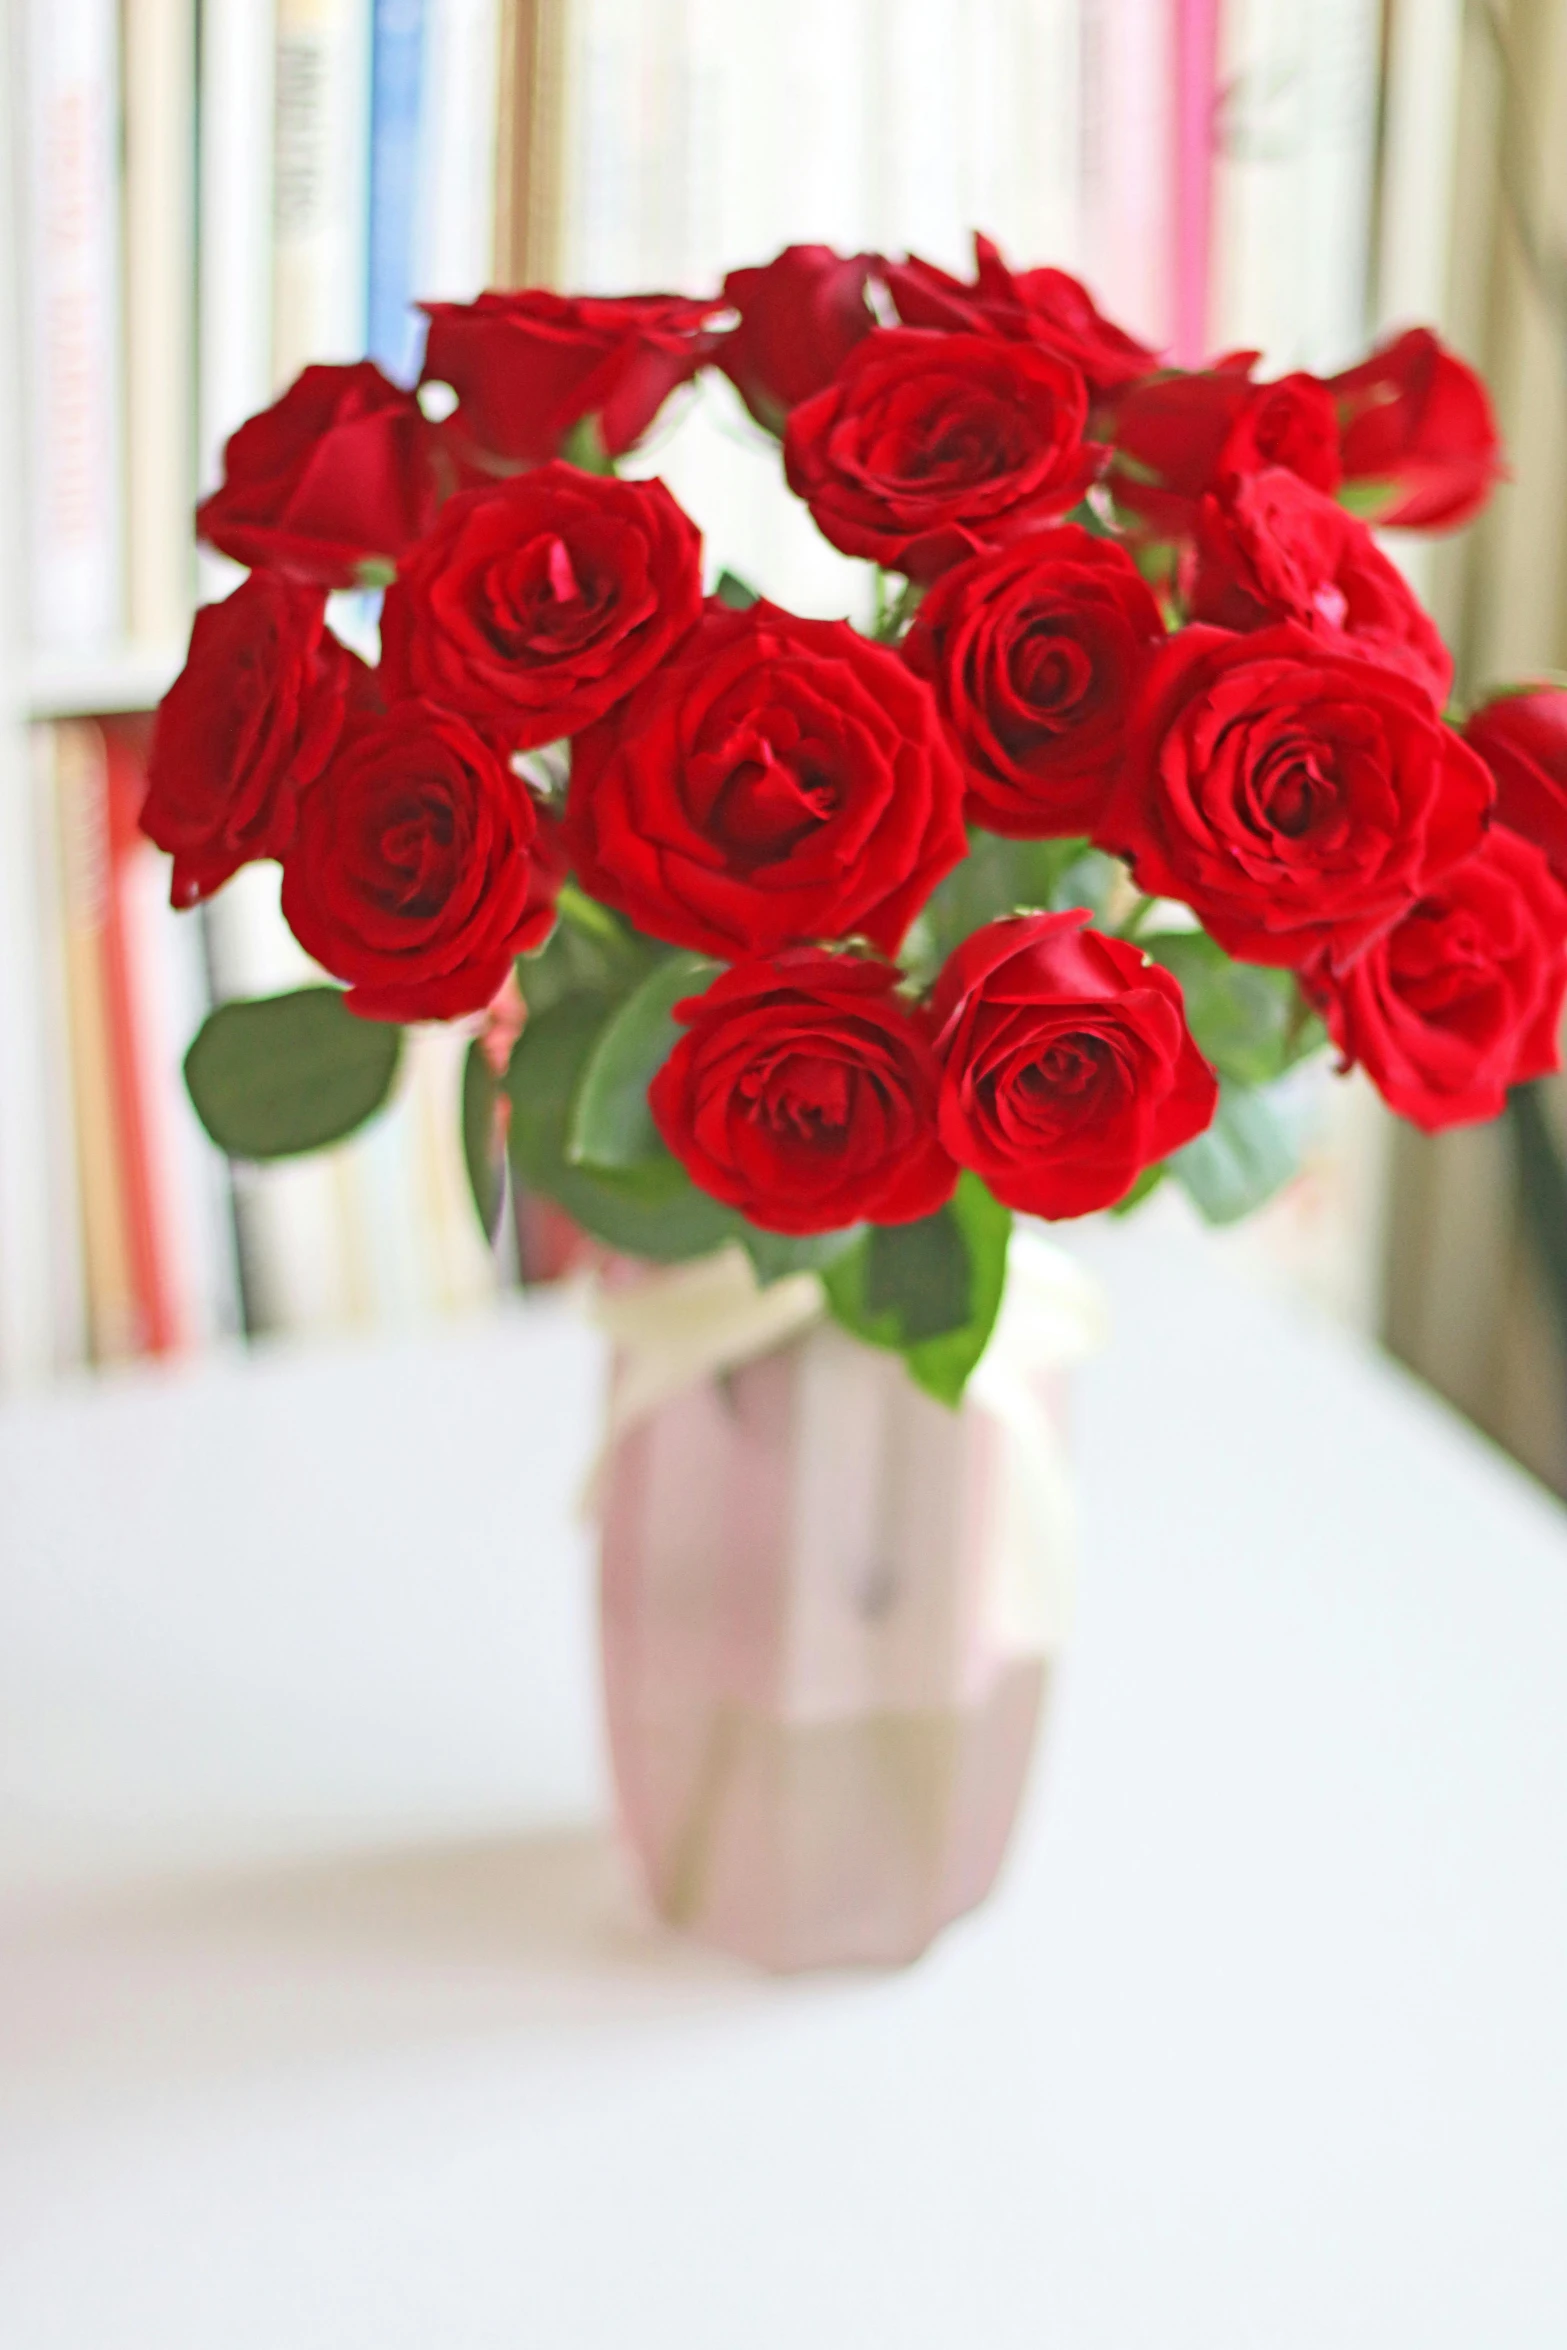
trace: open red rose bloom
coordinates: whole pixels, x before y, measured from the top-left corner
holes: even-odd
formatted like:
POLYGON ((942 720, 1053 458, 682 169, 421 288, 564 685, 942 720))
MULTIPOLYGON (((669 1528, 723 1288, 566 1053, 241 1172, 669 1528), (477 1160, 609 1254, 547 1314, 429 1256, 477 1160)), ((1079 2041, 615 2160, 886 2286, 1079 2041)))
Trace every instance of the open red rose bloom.
POLYGON ((1476 514, 1503 466, 1485 385, 1429 332, 1408 332, 1338 376, 1262 375, 1251 352, 1179 372, 1058 268, 1015 269, 981 237, 971 282, 924 262, 795 245, 706 298, 505 293, 430 308, 424 394, 399 389, 368 364, 315 368, 236 434, 198 527, 252 576, 197 618, 187 665, 160 712, 144 820, 188 905, 258 858, 280 863, 283 914, 360 1021, 473 1023, 462 1127, 477 1198, 493 1226, 496 1158, 612 1249, 669 1260, 740 1242, 763 1274, 819 1269, 840 1317, 882 1345, 927 1340, 954 1262, 1004 1242, 1010 1213, 1065 1218, 1126 1202, 1170 1174, 1216 1218, 1256 1204, 1230 1134, 1256 1135, 1305 1061, 1333 1047, 1424 1129, 1497 1115, 1512 1088, 1554 1068, 1567 969, 1567 692, 1537 684, 1452 712, 1453 661, 1371 522, 1450 529, 1476 514), (617 472, 673 402, 718 398, 836 549, 865 563, 863 603, 851 616, 794 615, 726 572, 662 482, 617 472), (328 594, 382 591, 378 666, 338 641, 328 594))

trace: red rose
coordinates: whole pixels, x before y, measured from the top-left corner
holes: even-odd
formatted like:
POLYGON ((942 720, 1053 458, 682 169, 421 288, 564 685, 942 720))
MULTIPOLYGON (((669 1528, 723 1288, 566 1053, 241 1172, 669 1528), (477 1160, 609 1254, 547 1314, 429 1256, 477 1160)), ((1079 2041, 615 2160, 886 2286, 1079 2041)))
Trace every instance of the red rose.
POLYGON ((1499 829, 1344 972, 1308 971, 1305 982, 1347 1064, 1362 1064, 1392 1108, 1428 1132, 1499 1115, 1511 1087, 1558 1068, 1557 1038, 1567 974, 1567 897, 1537 849, 1512 833, 1499 829))
POLYGON ((1086 911, 1006 917, 974 933, 955 950, 937 980, 932 1005, 943 1069, 939 1111, 939 1136, 954 1159, 979 1173, 999 1200, 1021 1211, 1053 1219, 1108 1207, 1126 1194, 1141 1171, 1195 1137, 1211 1122, 1219 1098, 1216 1078, 1189 1036, 1180 985, 1132 944, 1089 929, 1086 911))
POLYGON ((323 778, 301 798, 295 836, 283 862, 282 909, 301 946, 330 972, 351 984, 349 1008, 367 1017, 394 1020, 443 1019, 482 1009, 497 992, 517 953, 540 943, 550 928, 559 873, 528 790, 464 719, 423 702, 406 702, 353 733, 323 778))
POLYGON ((1083 283, 1057 268, 1010 271, 992 239, 975 232, 975 280, 969 285, 913 255, 903 263, 882 262, 881 274, 905 326, 971 333, 987 328, 1013 339, 1034 341, 1077 368, 1093 396, 1103 396, 1148 373, 1159 364, 1156 353, 1101 315, 1083 283))
POLYGON ((1328 380, 1340 417, 1343 478, 1356 490, 1356 509, 1379 525, 1449 531, 1474 518, 1505 471, 1491 400, 1482 379, 1425 328, 1403 333, 1359 365, 1328 380))
POLYGON ((318 775, 338 742, 359 664, 325 626, 325 592, 256 572, 223 601, 203 607, 195 616, 186 664, 159 707, 149 758, 148 789, 139 822, 149 837, 174 857, 171 901, 182 908, 210 895, 244 863, 282 855, 292 835, 298 792, 318 775))
POLYGON ((866 257, 845 258, 821 245, 789 246, 768 265, 731 271, 722 284, 725 301, 740 313, 740 323, 722 339, 715 364, 735 385, 753 416, 769 430, 781 433, 789 410, 829 384, 847 354, 876 324, 865 297, 869 265, 866 257))
POLYGON ((901 328, 876 331, 851 351, 832 385, 791 412, 784 438, 786 476, 830 542, 848 554, 867 557, 925 580, 984 545, 1001 543, 1075 505, 1097 474, 1102 452, 1083 439, 1087 397, 1078 371, 1038 347, 988 335, 940 334, 901 328))
POLYGON ((1265 964, 1298 965, 1325 949, 1341 960, 1389 925, 1480 843, 1493 793, 1483 764, 1437 717, 1426 692, 1400 675, 1334 651, 1291 622, 1244 636, 1193 624, 1172 637, 1155 661, 1131 719, 1126 761, 1098 837, 1132 861, 1140 889, 1186 902, 1229 953, 1265 964))
POLYGON ((584 887, 657 937, 731 959, 798 942, 862 934, 890 954, 934 886, 965 854, 962 771, 945 737, 933 697, 893 652, 864 640, 844 623, 801 619, 761 601, 741 613, 710 603, 698 628, 625 704, 575 741, 565 842, 584 887))
POLYGON ((1198 507, 1195 553, 1184 583, 1190 618, 1237 630, 1251 630, 1285 619, 1296 621, 1342 651, 1353 651, 1403 673, 1424 686, 1440 709, 1452 686, 1453 662, 1440 636, 1399 571, 1379 549, 1367 527, 1286 469, 1275 468, 1233 480, 1198 507))
POLYGON ((458 442, 504 464, 539 462, 557 456, 573 427, 592 418, 608 455, 617 457, 638 443, 671 393, 694 374, 714 348, 714 337, 702 330, 719 305, 672 295, 570 298, 539 289, 510 293, 483 292, 474 302, 424 304, 430 322, 422 380, 445 382, 459 395, 452 423, 458 442))
POLYGON ((1119 507, 1148 533, 1170 540, 1191 534, 1201 498, 1234 478, 1276 467, 1287 469, 1326 494, 1336 491, 1340 478, 1337 413, 1327 389, 1313 377, 1298 372, 1271 383, 1253 384, 1248 373, 1255 355, 1246 353, 1203 373, 1162 375, 1132 386, 1115 404, 1111 428, 1114 447, 1108 478, 1119 507))
POLYGON ((399 555, 433 521, 437 496, 434 438, 414 396, 387 381, 373 362, 343 366, 309 365, 275 404, 241 426, 226 444, 224 481, 197 509, 197 535, 238 562, 334 589, 364 584, 366 565, 386 576, 399 555))
POLYGON ((1502 694, 1473 713, 1463 731, 1466 740, 1489 767, 1497 788, 1496 821, 1540 847, 1560 879, 1567 884, 1567 692, 1547 684, 1502 694))
POLYGON ((616 481, 555 462, 448 501, 432 531, 404 559, 382 612, 382 663, 394 698, 421 697, 464 714, 509 752, 573 734, 629 693, 695 623, 701 610, 700 535, 661 483, 616 481))
POLYGON ((732 969, 675 1010, 688 1029, 649 1088, 649 1104, 659 1133, 699 1186, 767 1230, 795 1234, 835 1230, 864 1219, 892 1225, 935 1213, 955 1189, 957 1170, 936 1137, 938 1074, 927 1015, 898 998, 896 968, 806 947, 732 969))
POLYGON ((1126 710, 1165 630, 1155 601, 1125 550, 1070 524, 1031 534, 1009 548, 978 556, 943 575, 926 597, 902 649, 911 667, 933 682, 942 711, 968 763, 968 819, 995 832, 1030 837, 1091 831, 1101 812, 1124 742, 1126 710))

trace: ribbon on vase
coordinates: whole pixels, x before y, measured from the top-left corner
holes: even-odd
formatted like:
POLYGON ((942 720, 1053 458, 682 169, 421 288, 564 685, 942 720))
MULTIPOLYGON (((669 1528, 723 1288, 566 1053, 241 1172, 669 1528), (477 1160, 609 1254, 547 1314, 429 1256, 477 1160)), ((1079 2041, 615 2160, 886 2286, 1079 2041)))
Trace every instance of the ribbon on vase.
MULTIPOLYGON (((786 1345, 826 1319, 826 1299, 819 1277, 804 1271, 761 1286, 743 1249, 734 1245, 693 1263, 641 1272, 630 1280, 592 1283, 586 1300, 589 1317, 614 1344, 619 1357, 604 1441, 588 1480, 584 1509, 595 1509, 604 1461, 616 1442, 649 1414, 688 1389, 786 1345)), ((1032 1228, 1018 1224, 1009 1243, 1006 1289, 995 1329, 968 1385, 967 1396, 1001 1423, 1014 1444, 1021 1505, 1033 1526, 1060 1531, 1071 1515, 1071 1482, 1042 1383, 1103 1345, 1109 1320, 1101 1286, 1083 1266, 1032 1228)))

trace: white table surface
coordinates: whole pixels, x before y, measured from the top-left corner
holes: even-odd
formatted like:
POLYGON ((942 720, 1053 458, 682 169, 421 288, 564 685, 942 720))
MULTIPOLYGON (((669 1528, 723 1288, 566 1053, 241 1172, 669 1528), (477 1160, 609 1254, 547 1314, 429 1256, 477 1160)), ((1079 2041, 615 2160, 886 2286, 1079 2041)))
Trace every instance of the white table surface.
POLYGON ((595 1345, 549 1310, 400 1344, 87 1387, 0 1412, 0 2343, 12 2350, 962 2350, 1561 2350, 1567 2321, 1567 1520, 1544 1496, 1389 1369, 1219 1271, 1185 1235, 1137 1226, 1084 1238, 1114 1292, 1116 1344, 1080 1381, 1087 1549, 1078 1632, 1020 1846, 999 1898, 906 1975, 773 1983, 662 1938, 638 1916, 603 1830, 586 1544, 568 1509, 593 1426, 595 1345))

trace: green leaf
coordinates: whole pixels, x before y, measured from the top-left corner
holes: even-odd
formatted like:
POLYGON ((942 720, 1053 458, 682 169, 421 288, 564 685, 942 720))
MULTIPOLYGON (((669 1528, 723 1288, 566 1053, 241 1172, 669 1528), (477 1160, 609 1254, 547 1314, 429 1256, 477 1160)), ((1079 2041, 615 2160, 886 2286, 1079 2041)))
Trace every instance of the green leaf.
POLYGON ((505 1149, 499 1134, 496 1113, 501 1099, 500 1086, 478 1039, 470 1044, 464 1065, 461 1117, 464 1157, 475 1208, 487 1239, 493 1243, 499 1228, 505 1193, 505 1149))
POLYGON ((389 587, 397 578, 397 564, 393 558, 369 556, 360 559, 356 569, 357 586, 362 590, 375 591, 389 587))
POLYGON ((942 883, 923 911, 915 944, 936 967, 971 933, 993 920, 1020 910, 1060 910, 1084 904, 1098 914, 1118 867, 1083 839, 1016 840, 972 829, 967 858, 942 883))
POLYGON ((560 918, 543 947, 517 961, 517 977, 531 1017, 539 1014, 570 995, 588 995, 604 1004, 624 998, 672 949, 645 938, 568 884, 559 897, 560 918))
POLYGON ((664 1152, 648 1104, 648 1086, 682 1033, 672 1009, 683 998, 701 993, 722 968, 715 960, 684 951, 656 965, 614 1011, 598 1035, 576 1090, 565 1154, 572 1164, 611 1169, 633 1167, 660 1156, 664 1152))
POLYGON ((1244 1086, 1265 1085, 1326 1040, 1324 1030, 1302 998, 1294 976, 1288 971, 1234 961, 1203 931, 1158 934, 1139 941, 1146 953, 1180 981, 1188 1022, 1198 1046, 1222 1076, 1244 1086))
POLYGON ((613 476, 616 470, 615 463, 608 453, 603 437, 600 416, 591 414, 580 419, 562 439, 559 452, 562 459, 587 473, 604 476, 613 476))
POLYGON ((952 1200, 935 1216, 908 1227, 875 1227, 823 1273, 830 1310, 844 1327, 864 1341, 902 1354, 912 1377, 938 1400, 955 1407, 990 1337, 1003 1295, 1012 1218, 974 1174, 964 1171, 952 1200))
POLYGON ((1163 1181, 1168 1171, 1168 1163, 1162 1161, 1143 1169, 1127 1193, 1110 1208, 1109 1213, 1117 1218, 1132 1213, 1163 1181))
POLYGON ((355 1017, 338 987, 322 985, 275 997, 231 1002, 211 1012, 185 1056, 185 1082, 200 1120, 213 1141, 232 1158, 266 1160, 310 1152, 338 1142, 364 1124, 386 1102, 397 1070, 403 1033, 398 1026, 355 1017))
POLYGON ((713 590, 714 598, 735 610, 747 610, 760 600, 759 592, 736 574, 726 568, 720 574, 713 590))
POLYGON ((505 1083, 512 1107, 507 1145, 518 1182, 554 1200, 585 1229, 612 1248, 666 1263, 701 1255, 744 1236, 744 1220, 697 1189, 678 1162, 666 1152, 632 1168, 609 1170, 572 1165, 565 1154, 577 1089, 610 1013, 605 1000, 587 993, 565 994, 530 1019, 514 1052, 505 1083))
POLYGON ((1337 502, 1353 516, 1368 523, 1373 523, 1392 505, 1400 490, 1400 483, 1394 478, 1367 478, 1341 483, 1336 494, 1337 502))
POLYGON ((873 1228, 867 1239, 862 1301, 869 1316, 879 1318, 890 1313, 898 1316, 902 1344, 906 1345, 947 1334, 963 1326, 969 1311, 971 1276, 969 1254, 956 1218, 944 1209, 913 1223, 873 1228))
POLYGON ((1298 1161, 1297 1137, 1285 1112, 1269 1091, 1251 1089, 1222 1083, 1218 1110, 1210 1128, 1170 1157, 1168 1167, 1207 1222, 1221 1226, 1242 1219, 1274 1195, 1296 1173, 1298 1161))
POLYGON ((747 1222, 739 1236, 762 1286, 799 1271, 822 1271, 841 1258, 865 1236, 866 1226, 856 1225, 831 1232, 798 1236, 781 1235, 762 1230, 747 1222))

